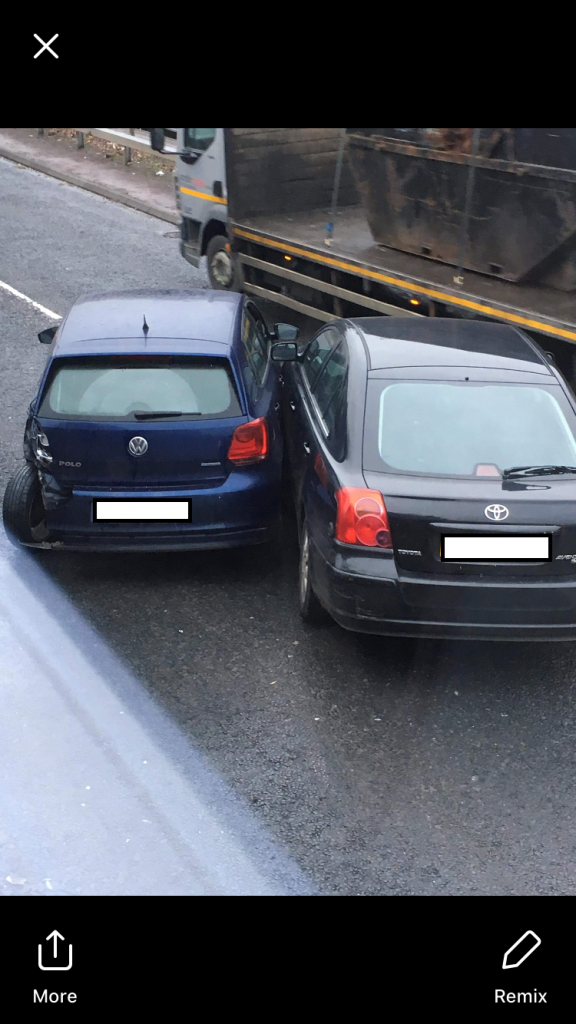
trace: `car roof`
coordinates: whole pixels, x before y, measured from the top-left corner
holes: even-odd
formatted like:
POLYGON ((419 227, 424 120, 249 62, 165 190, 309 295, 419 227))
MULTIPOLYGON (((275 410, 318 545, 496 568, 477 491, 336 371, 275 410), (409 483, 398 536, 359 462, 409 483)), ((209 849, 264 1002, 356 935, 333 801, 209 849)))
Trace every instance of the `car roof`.
POLYGON ((168 290, 145 290, 88 294, 82 296, 76 301, 59 329, 53 355, 104 354, 118 352, 195 352, 209 354, 223 354, 232 347, 237 314, 244 297, 239 294, 205 289, 192 291, 168 290), (148 326, 148 332, 143 331, 144 317, 148 326))
POLYGON ((361 317, 350 321, 363 335, 367 346, 371 371, 402 367, 447 366, 464 366, 488 368, 505 371, 523 371, 549 376, 554 376, 544 357, 526 336, 515 327, 503 324, 471 320, 446 319, 420 316, 422 317, 361 317))

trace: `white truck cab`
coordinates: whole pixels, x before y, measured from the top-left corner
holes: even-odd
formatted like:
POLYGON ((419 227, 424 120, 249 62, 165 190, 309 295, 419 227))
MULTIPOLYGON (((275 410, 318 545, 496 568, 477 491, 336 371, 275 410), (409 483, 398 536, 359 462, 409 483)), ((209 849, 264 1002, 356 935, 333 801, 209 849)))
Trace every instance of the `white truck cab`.
MULTIPOLYGON (((241 291, 241 281, 232 258, 227 232, 228 205, 227 200, 224 128, 178 128, 175 176, 176 202, 181 215, 181 252, 185 259, 197 268, 202 256, 206 256, 208 272, 212 287, 225 290, 241 291)), ((152 149, 161 152, 164 147, 164 129, 150 129, 152 149)))

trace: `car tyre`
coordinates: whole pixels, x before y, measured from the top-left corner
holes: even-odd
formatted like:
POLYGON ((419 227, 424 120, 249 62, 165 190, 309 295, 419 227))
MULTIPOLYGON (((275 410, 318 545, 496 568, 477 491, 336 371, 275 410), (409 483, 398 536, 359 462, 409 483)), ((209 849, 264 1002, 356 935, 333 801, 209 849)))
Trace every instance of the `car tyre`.
POLYGON ((305 518, 301 524, 300 537, 299 589, 299 605, 301 618, 309 625, 323 625, 330 622, 330 616, 320 603, 313 590, 310 577, 310 540, 307 522, 305 518))
POLYGON ((46 525, 46 510, 43 503, 41 489, 37 471, 31 464, 25 463, 10 480, 6 489, 3 502, 3 520, 8 537, 15 543, 41 543, 48 537, 49 531, 46 525))
POLYGON ((208 243, 206 250, 207 267, 210 285, 214 290, 226 290, 239 293, 242 289, 242 275, 239 263, 235 254, 231 252, 227 238, 222 235, 215 235, 208 243))

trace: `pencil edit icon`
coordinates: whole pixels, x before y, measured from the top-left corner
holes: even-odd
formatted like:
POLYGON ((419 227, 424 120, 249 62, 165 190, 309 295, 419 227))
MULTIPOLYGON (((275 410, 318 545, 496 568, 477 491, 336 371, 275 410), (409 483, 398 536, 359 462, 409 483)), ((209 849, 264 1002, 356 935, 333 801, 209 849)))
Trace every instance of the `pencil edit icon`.
POLYGON ((507 950, 504 956, 503 963, 503 970, 510 969, 519 967, 541 944, 541 940, 533 931, 529 930, 523 934, 519 940, 507 950))

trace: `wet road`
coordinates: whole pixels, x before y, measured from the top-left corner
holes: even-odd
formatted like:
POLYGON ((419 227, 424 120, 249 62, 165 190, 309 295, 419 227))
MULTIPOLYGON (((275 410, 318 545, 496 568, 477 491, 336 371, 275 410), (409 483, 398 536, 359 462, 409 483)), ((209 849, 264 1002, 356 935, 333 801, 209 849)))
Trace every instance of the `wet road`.
MULTIPOLYGON (((276 560, 254 552, 107 556, 47 553, 32 557, 0 545, 0 559, 23 580, 43 578, 34 591, 47 610, 66 602, 111 656, 121 658, 143 698, 155 701, 195 753, 229 787, 245 813, 306 876, 314 888, 327 895, 541 895, 576 894, 576 647, 569 644, 508 644, 401 640, 350 635, 335 625, 316 630, 303 626, 298 617, 296 585, 297 553, 293 528, 288 522, 284 544, 276 560)), ((182 261, 167 224, 0 160, 0 196, 4 228, 0 242, 0 280, 61 315, 81 291, 122 288, 204 286, 205 278, 182 261)), ((0 290, 0 362, 1 380, 0 491, 20 460, 23 423, 46 356, 35 335, 52 321, 19 298, 0 290)))

